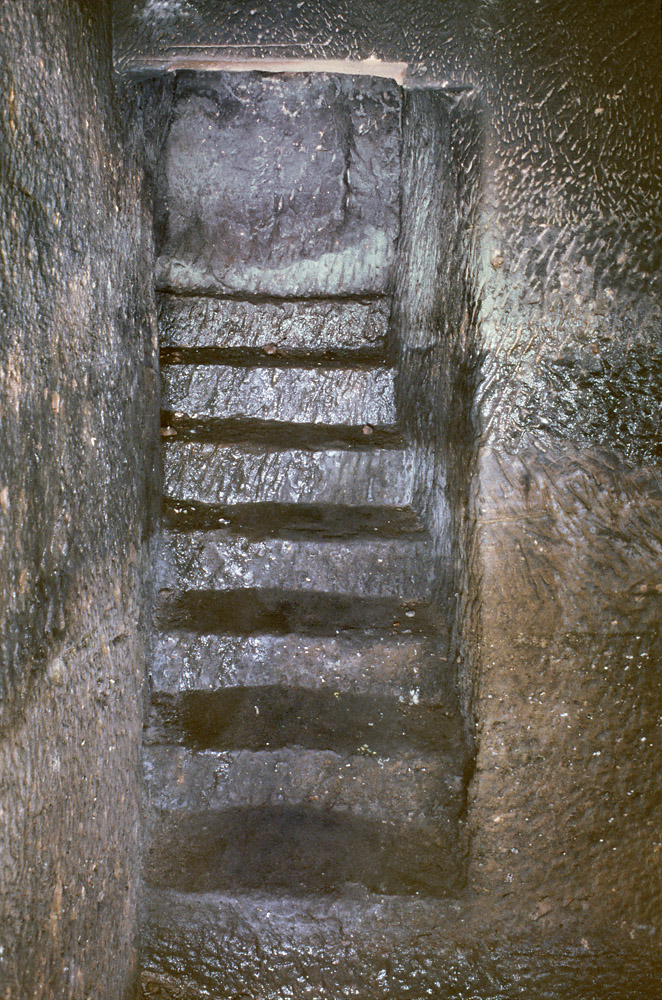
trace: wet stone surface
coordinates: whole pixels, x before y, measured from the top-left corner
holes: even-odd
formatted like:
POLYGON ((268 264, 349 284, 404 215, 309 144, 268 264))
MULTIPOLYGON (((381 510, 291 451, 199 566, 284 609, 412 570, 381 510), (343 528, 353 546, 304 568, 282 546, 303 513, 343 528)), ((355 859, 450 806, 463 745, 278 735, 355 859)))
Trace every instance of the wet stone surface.
POLYGON ((383 351, 385 347, 390 307, 390 299, 296 301, 285 299, 276 299, 257 302, 189 296, 161 295, 159 305, 159 330, 162 356, 167 359, 190 350, 222 353, 234 350, 261 351, 265 357, 299 356, 309 354, 327 356, 344 352, 349 353, 383 351))
POLYGON ((400 131, 400 91, 390 82, 319 76, 268 77, 255 74, 181 74, 177 86, 173 118, 165 148, 163 181, 159 212, 163 232, 156 279, 163 289, 192 292, 239 292, 264 295, 295 296, 383 292, 388 284, 398 230, 400 131))
POLYGON ((163 368, 163 407, 168 411, 197 419, 213 419, 270 420, 284 423, 340 425, 393 425, 396 421, 393 371, 386 367, 335 369, 280 368, 251 365, 245 366, 203 365, 168 365, 163 368))
MULTIPOLYGON (((154 636, 151 674, 153 691, 173 694, 188 690, 213 690, 228 687, 271 685, 327 689, 337 692, 384 695, 412 704, 452 704, 453 676, 448 660, 448 636, 393 635, 367 631, 328 636, 307 636, 294 633, 247 636, 220 635, 203 632, 181 631, 176 633, 160 632, 154 636)), ((415 620, 403 614, 403 625, 415 620)))

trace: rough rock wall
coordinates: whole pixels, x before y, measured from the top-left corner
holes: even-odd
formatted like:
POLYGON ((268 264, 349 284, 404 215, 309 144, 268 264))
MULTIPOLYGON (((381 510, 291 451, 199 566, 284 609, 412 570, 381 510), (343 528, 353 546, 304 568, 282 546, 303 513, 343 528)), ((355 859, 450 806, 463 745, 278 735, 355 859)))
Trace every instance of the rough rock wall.
POLYGON ((481 330, 484 374, 477 402, 482 428, 475 491, 476 644, 478 753, 472 800, 474 886, 503 940, 518 938, 521 947, 602 957, 604 968, 621 969, 622 982, 658 948, 662 931, 662 882, 659 863, 662 679, 660 642, 662 545, 660 448, 662 231, 660 141, 661 18, 657 4, 510 4, 491 5, 493 48, 485 99, 490 115, 486 155, 481 330))
POLYGON ((146 521, 151 504, 147 471, 157 426, 156 378, 153 365, 150 276, 151 214, 142 193, 139 115, 112 82, 110 12, 107 4, 37 1, 2 5, 0 12, 1 91, 0 126, 0 429, 0 995, 4 998, 119 998, 133 995, 136 967, 135 913, 139 854, 139 757, 144 639, 146 521))

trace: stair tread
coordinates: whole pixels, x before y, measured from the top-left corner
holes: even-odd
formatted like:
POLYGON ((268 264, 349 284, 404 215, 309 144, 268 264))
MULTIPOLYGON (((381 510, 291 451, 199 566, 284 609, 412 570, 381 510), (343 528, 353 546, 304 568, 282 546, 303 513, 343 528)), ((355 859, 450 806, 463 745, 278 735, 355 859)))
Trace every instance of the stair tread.
POLYGON ((334 636, 288 635, 263 635, 241 636, 191 632, 157 632, 154 639, 152 663, 153 690, 173 693, 190 689, 212 689, 263 684, 286 685, 388 695, 412 702, 439 704, 447 700, 454 681, 448 666, 448 640, 446 636, 436 637, 359 633, 334 636))
POLYGON ((456 834, 441 823, 389 822, 325 810, 282 806, 228 809, 222 812, 207 811, 186 815, 164 813, 153 823, 153 838, 146 862, 146 880, 150 885, 202 892, 234 887, 267 888, 287 888, 291 891, 330 893, 349 883, 359 883, 374 892, 446 895, 457 887, 458 877, 456 834))
POLYGON ((289 448, 319 451, 331 448, 340 450, 369 451, 375 448, 396 449, 403 447, 406 442, 400 428, 396 426, 376 427, 370 424, 352 425, 340 423, 321 424, 317 423, 287 422, 272 419, 197 417, 165 410, 161 412, 162 436, 168 442, 184 442, 209 443, 235 446, 239 449, 255 447, 276 450, 289 448))
POLYGON ((253 539, 218 530, 179 532, 171 530, 165 533, 165 544, 158 576, 160 588, 175 591, 219 591, 248 588, 257 589, 276 587, 283 590, 324 593, 355 594, 362 597, 423 599, 432 589, 430 549, 430 539, 416 535, 397 538, 359 537, 346 539, 276 538, 253 539))
POLYGON ((466 931, 464 911, 459 911, 455 900, 418 895, 379 895, 354 884, 327 895, 245 889, 200 893, 145 887, 143 905, 143 939, 145 943, 145 980, 160 991, 154 994, 169 1000, 222 996, 228 1000, 241 1000, 247 996, 312 996, 319 1000, 346 1000, 359 994, 366 1000, 454 996, 458 976, 467 965, 462 953, 458 959, 457 941, 466 931), (421 959, 427 956, 434 958, 429 967, 421 959))
POLYGON ((161 347, 167 351, 179 348, 200 350, 221 349, 229 350, 246 348, 254 350, 267 349, 270 355, 279 352, 346 352, 384 349, 390 312, 390 300, 385 298, 360 301, 336 299, 300 301, 286 299, 256 302, 228 298, 224 299, 193 296, 159 295, 159 331, 161 347))
POLYGON ((147 743, 180 743, 195 750, 279 749, 291 746, 367 755, 391 755, 403 752, 457 751, 463 748, 461 719, 456 705, 417 705, 382 696, 321 689, 291 688, 271 685, 214 690, 191 690, 175 694, 153 693, 144 737, 147 743))
POLYGON ((333 594, 273 587, 244 588, 220 591, 161 592, 155 610, 155 624, 158 629, 170 631, 192 631, 246 636, 264 634, 339 635, 346 631, 373 630, 385 634, 444 634, 447 630, 445 609, 434 603, 409 597, 366 597, 356 594, 333 594))
POLYGON ((197 419, 241 419, 266 420, 298 424, 393 426, 396 422, 394 370, 383 366, 339 369, 199 364, 165 365, 162 370, 163 409, 197 419))
POLYGON ((262 751, 239 750, 195 751, 177 745, 150 745, 144 751, 144 772, 150 807, 162 811, 194 812, 245 807, 306 806, 390 820, 395 816, 422 819, 445 816, 455 820, 462 806, 463 792, 462 756, 457 753, 401 753, 396 756, 371 756, 366 754, 296 748, 262 751))
POLYGON ((336 539, 359 535, 386 538, 395 538, 423 532, 423 524, 419 516, 410 508, 359 506, 266 503, 215 505, 176 501, 165 498, 163 504, 164 519, 166 527, 181 532, 201 530, 226 529, 233 533, 255 541, 276 538, 294 540, 303 538, 336 539))
POLYGON ((276 449, 231 446, 199 441, 172 441, 165 444, 163 461, 165 497, 176 501, 208 504, 277 503, 342 504, 348 506, 377 506, 406 507, 412 503, 413 475, 413 457, 405 448, 362 450, 341 449, 311 450, 290 448, 276 449))

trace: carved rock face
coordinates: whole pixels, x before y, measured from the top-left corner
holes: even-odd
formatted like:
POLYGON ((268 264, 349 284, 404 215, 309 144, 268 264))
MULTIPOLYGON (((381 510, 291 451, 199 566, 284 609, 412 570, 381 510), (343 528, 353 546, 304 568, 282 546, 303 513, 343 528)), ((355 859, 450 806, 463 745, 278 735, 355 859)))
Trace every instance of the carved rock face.
POLYGON ((198 76, 184 76, 179 83, 173 120, 164 153, 166 185, 164 242, 159 259, 158 280, 163 287, 190 291, 250 291, 281 296, 382 292, 388 280, 398 229, 398 200, 400 95, 393 83, 362 81, 351 87, 345 78, 317 76, 281 78, 247 74, 198 76))

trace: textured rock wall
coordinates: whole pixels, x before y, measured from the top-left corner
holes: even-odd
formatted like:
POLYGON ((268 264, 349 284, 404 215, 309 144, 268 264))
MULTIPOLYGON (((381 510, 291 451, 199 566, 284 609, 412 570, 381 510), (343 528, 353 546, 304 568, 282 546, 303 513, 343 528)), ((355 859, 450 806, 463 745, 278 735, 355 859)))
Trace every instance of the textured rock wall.
POLYGON ((662 535, 660 530, 661 244, 659 132, 662 58, 659 11, 654 4, 617 5, 567 4, 514 5, 495 7, 485 175, 483 273, 480 289, 483 375, 477 401, 482 429, 475 489, 476 646, 478 751, 471 810, 474 885, 490 919, 498 918, 501 934, 550 952, 560 943, 579 956, 597 955, 626 982, 631 968, 656 952, 662 932, 662 887, 658 859, 661 818, 657 776, 662 759, 660 650, 662 535), (633 946, 641 957, 624 958, 633 946))
MULTIPOLYGON (((400 417, 415 444, 415 496, 431 527, 437 570, 436 599, 454 626, 452 645, 458 652, 463 645, 465 601, 456 599, 468 589, 466 573, 467 500, 476 442, 473 402, 479 370, 475 292, 478 242, 476 238, 481 176, 480 108, 473 94, 449 95, 440 89, 408 91, 404 99, 402 223, 400 231, 391 332, 399 362, 397 395, 400 417)), ((470 686, 461 670, 466 716, 472 713, 470 686)), ((452 654, 454 672, 463 659, 452 654)))
POLYGON ((119 998, 133 995, 136 967, 135 913, 139 854, 139 755, 144 638, 146 522, 151 503, 147 473, 157 425, 156 379, 153 364, 150 276, 151 214, 141 190, 139 109, 115 90, 110 59, 110 11, 106 4, 36 2, 3 4, 0 13, 1 88, 0 131, 0 316, 0 723, 0 996, 8 998, 119 998))

